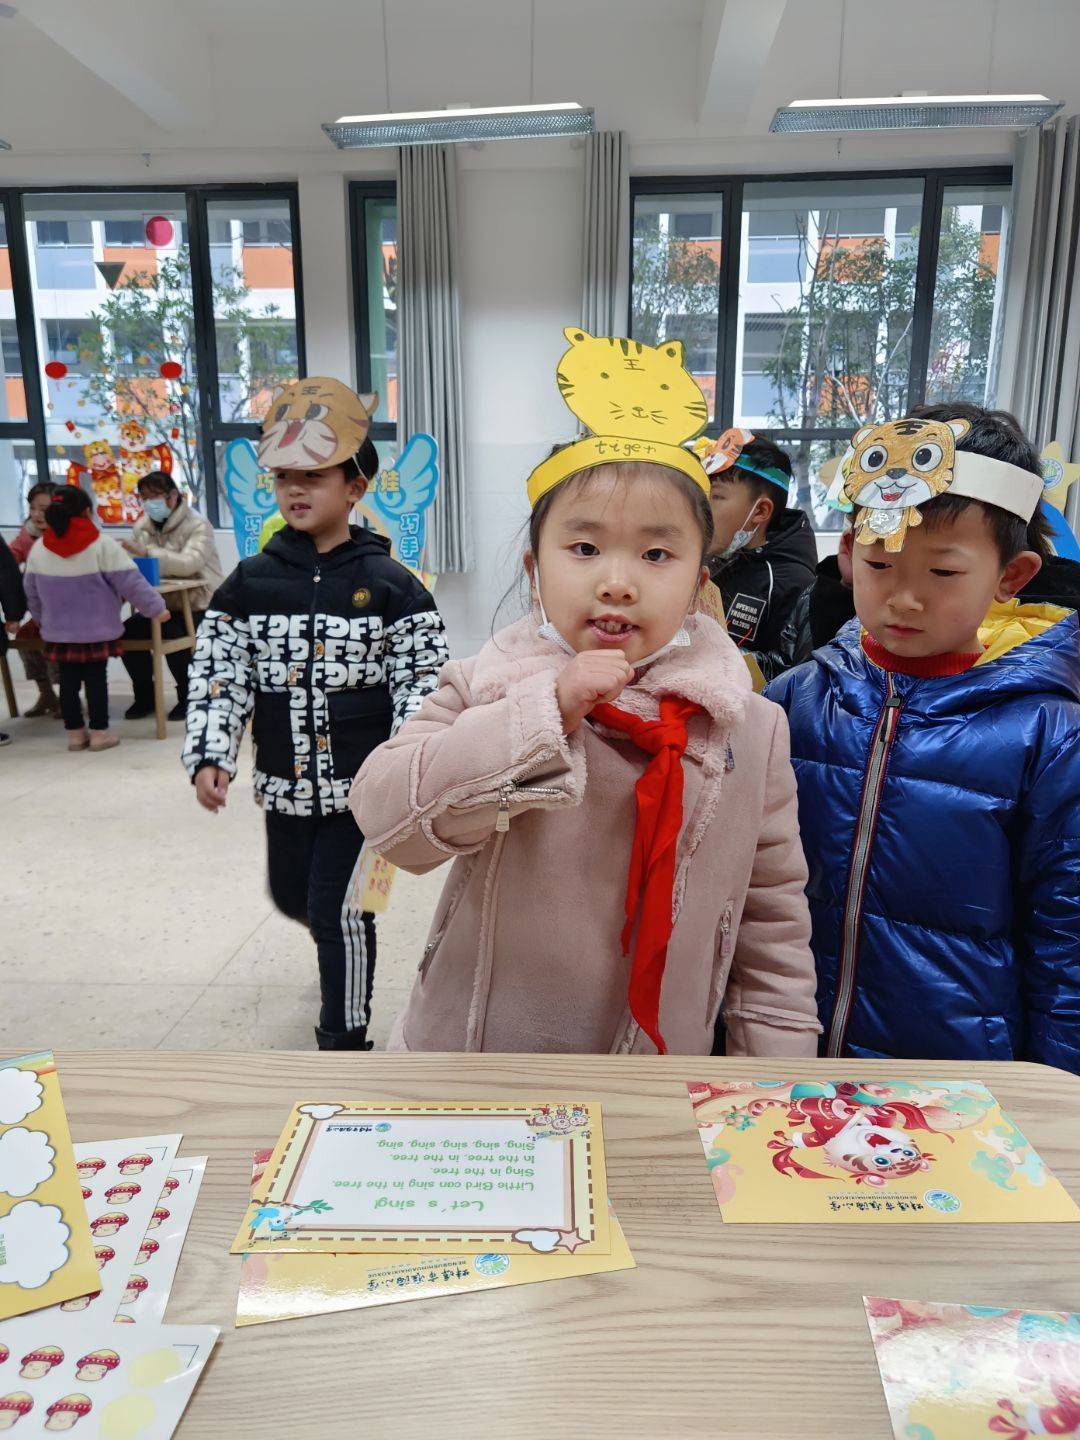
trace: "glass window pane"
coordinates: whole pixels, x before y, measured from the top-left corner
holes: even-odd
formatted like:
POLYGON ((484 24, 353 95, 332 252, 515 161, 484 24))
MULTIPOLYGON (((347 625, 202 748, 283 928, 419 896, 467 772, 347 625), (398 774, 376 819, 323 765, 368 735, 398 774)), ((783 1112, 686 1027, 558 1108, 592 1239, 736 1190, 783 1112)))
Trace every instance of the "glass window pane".
POLYGON ((869 419, 884 420, 906 411, 922 182, 855 180, 831 182, 750 182, 744 188, 743 240, 739 293, 739 338, 734 403, 735 422, 752 428, 805 429, 853 427, 869 419))
POLYGON ((948 186, 944 189, 925 397, 928 404, 957 400, 985 404, 996 379, 989 371, 1003 288, 1006 215, 1010 192, 1008 186, 948 186))
POLYGON ((38 473, 35 447, 32 440, 0 438, 0 524, 9 527, 21 526, 27 514, 26 497, 27 491, 37 481, 38 473))
POLYGON ((38 336, 50 471, 54 479, 77 478, 96 494, 98 514, 104 523, 131 523, 140 512, 134 490, 139 475, 155 468, 169 468, 198 506, 203 496, 190 258, 184 223, 186 204, 183 193, 28 194, 25 208, 34 313, 38 336))
POLYGON ((716 415, 717 330, 721 265, 722 199, 717 194, 703 193, 672 196, 635 195, 632 262, 632 338, 653 345, 672 338, 682 340, 686 349, 686 364, 708 399, 710 422, 716 415))
POLYGON ((0 421, 24 421, 27 415, 23 368, 18 336, 4 205, 0 200, 0 421))
POLYGON ((290 204, 286 197, 212 201, 207 204, 218 371, 218 394, 222 422, 261 421, 275 387, 298 377, 296 302, 290 204))
POLYGON ((398 416, 397 345, 397 292, 398 258, 397 207, 394 198, 368 197, 363 201, 363 242, 365 249, 366 293, 358 298, 366 313, 371 389, 379 394, 379 403, 374 417, 376 422, 395 424, 398 416))
POLYGON ((790 506, 801 508, 807 515, 815 531, 821 533, 841 531, 846 523, 846 515, 825 503, 827 488, 818 473, 825 462, 844 453, 847 442, 842 439, 818 440, 790 440, 778 439, 777 443, 786 451, 791 459, 795 483, 789 501, 790 506))

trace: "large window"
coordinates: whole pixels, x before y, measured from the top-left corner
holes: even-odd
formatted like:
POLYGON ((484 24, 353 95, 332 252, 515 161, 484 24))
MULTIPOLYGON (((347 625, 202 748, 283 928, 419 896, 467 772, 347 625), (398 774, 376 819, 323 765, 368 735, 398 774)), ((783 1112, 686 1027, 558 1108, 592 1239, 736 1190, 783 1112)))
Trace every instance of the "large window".
MULTIPOLYGON (((139 513, 134 491, 138 478, 150 468, 166 468, 214 524, 228 524, 229 514, 218 480, 218 458, 227 440, 256 434, 274 387, 303 373, 303 340, 296 243, 296 197, 291 187, 243 186, 172 190, 22 192, 7 195, 5 239, 17 237, 6 263, 0 248, 0 333, 8 413, 19 396, 33 472, 82 483, 95 492, 99 516, 107 523, 130 524, 139 513)), ((15 466, 0 453, 0 523, 16 524, 23 516, 28 463, 15 466)))
POLYGON ((384 465, 396 454, 398 409, 397 310, 398 244, 396 190, 393 182, 356 183, 350 185, 353 279, 356 331, 358 389, 363 393, 378 392, 379 403, 370 435, 384 465))
POLYGON ((1001 298, 1002 254, 1009 194, 1008 171, 774 179, 633 181, 631 328, 634 337, 652 344, 674 337, 685 342, 688 364, 709 400, 709 433, 734 423, 772 437, 792 454, 798 486, 793 502, 808 510, 818 530, 837 529, 842 519, 826 505, 817 471, 859 424, 896 418, 917 402, 953 399, 983 401, 992 391, 993 334, 1001 298))

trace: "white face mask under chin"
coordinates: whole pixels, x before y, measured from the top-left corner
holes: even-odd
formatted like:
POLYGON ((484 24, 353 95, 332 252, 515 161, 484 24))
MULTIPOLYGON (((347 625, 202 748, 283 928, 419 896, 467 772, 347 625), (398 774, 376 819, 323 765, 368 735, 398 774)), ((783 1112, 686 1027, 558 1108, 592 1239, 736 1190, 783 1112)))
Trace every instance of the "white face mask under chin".
MULTIPOLYGON (((534 566, 533 584, 542 622, 537 631, 538 638, 550 641, 572 657, 577 653, 548 618, 544 606, 540 589, 538 566, 534 566)), ((685 622, 667 643, 648 655, 632 662, 635 669, 640 669, 649 664, 671 649, 689 646, 692 641, 685 622)))

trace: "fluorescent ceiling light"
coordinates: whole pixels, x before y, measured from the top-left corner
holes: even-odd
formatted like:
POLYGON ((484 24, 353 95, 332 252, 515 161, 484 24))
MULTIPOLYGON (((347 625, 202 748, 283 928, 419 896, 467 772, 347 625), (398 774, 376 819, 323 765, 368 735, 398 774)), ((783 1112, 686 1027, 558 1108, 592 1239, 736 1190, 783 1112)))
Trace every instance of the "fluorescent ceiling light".
POLYGON ((844 99, 797 100, 776 111, 770 126, 770 133, 827 133, 890 130, 930 130, 950 128, 1024 128, 1044 122, 1063 108, 1063 102, 1055 102, 1042 95, 980 95, 880 97, 844 99))
POLYGON ((594 109, 571 102, 565 103, 506 107, 468 108, 339 117, 333 124, 324 124, 322 128, 336 146, 343 149, 471 142, 502 139, 541 138, 592 133, 595 129, 594 109))

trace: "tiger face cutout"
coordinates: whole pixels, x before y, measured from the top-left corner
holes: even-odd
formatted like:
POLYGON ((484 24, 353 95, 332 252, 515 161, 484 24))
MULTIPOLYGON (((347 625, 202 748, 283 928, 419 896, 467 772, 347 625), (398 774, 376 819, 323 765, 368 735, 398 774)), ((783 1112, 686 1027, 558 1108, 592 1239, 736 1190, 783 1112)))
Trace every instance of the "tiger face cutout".
POLYGON ((709 414, 704 394, 684 367, 684 348, 681 341, 667 341, 656 347, 623 338, 595 337, 580 328, 568 327, 563 332, 571 347, 558 362, 557 381, 562 398, 574 415, 595 435, 679 445, 697 435, 704 428, 709 414))
POLYGON ((276 392, 264 421, 258 452, 259 465, 266 470, 325 469, 340 464, 354 455, 367 437, 378 402, 378 394, 358 395, 338 380, 326 377, 309 377, 293 383, 276 392))
POLYGON ((910 417, 878 426, 866 426, 856 432, 841 463, 842 482, 840 493, 850 506, 856 507, 855 539, 866 546, 882 540, 889 553, 901 550, 908 530, 923 523, 918 506, 950 489, 955 462, 955 442, 970 429, 968 421, 956 419, 946 422, 914 417, 910 417))

